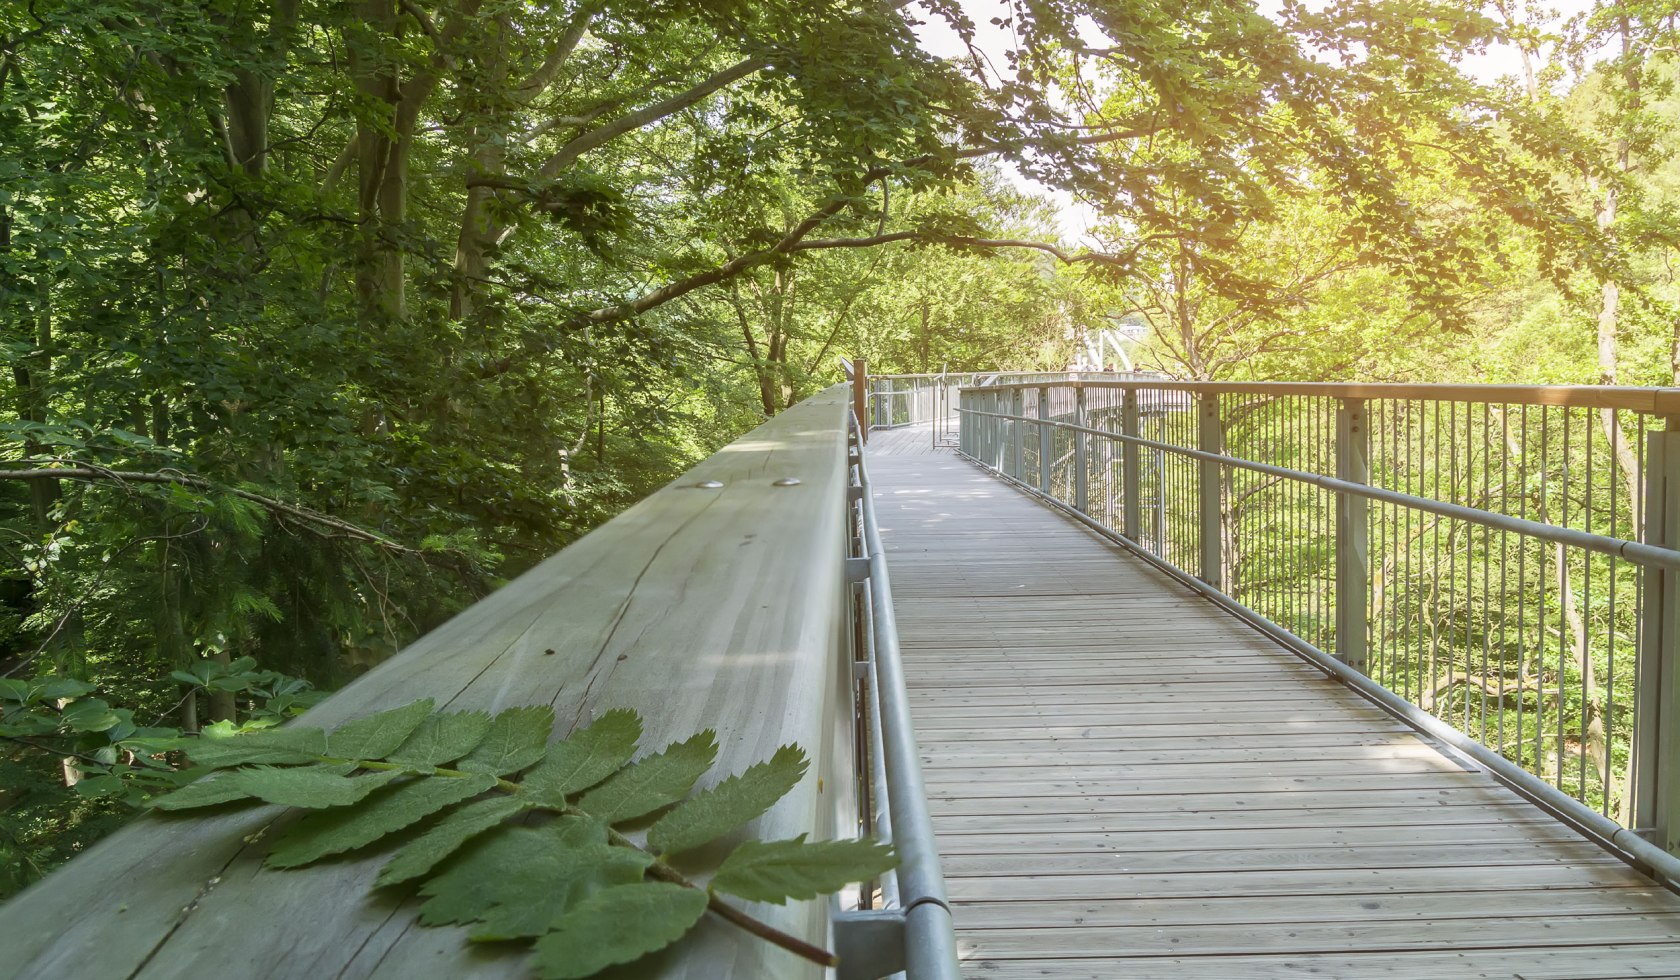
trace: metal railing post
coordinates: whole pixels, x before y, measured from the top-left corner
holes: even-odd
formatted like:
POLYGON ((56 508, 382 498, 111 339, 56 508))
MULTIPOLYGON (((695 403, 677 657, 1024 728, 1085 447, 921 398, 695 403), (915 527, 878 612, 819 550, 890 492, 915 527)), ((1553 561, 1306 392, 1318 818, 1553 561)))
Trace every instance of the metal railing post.
MULTIPOLYGON (((1134 442, 1123 442, 1122 451, 1123 535, 1134 542, 1140 540, 1141 530, 1141 504, 1140 447, 1134 442)), ((1135 438, 1141 436, 1141 413, 1139 403, 1139 391, 1135 388, 1127 388, 1124 392, 1122 411, 1122 433, 1135 438)))
MULTIPOLYGON (((1200 579, 1218 589, 1223 589, 1221 533, 1221 464, 1204 458, 1199 464, 1200 579)), ((1209 392, 1199 395, 1198 449, 1208 453, 1223 453, 1223 432, 1220 420, 1218 394, 1209 392)))
POLYGON ((1048 388, 1041 386, 1038 390, 1038 406, 1037 410, 1039 445, 1038 449, 1039 463, 1038 483, 1040 491, 1049 496, 1053 496, 1051 488, 1052 474, 1052 458, 1054 429, 1046 422, 1050 417, 1050 397, 1048 388))
POLYGON ((867 363, 865 358, 859 357, 852 360, 852 382, 853 410, 860 421, 860 442, 866 444, 869 430, 873 423, 871 412, 873 399, 869 397, 867 363))
POLYGON ((1015 417, 1010 421, 1011 439, 1008 475, 1020 481, 1022 475, 1025 428, 1020 419, 1024 414, 1024 395, 1020 389, 1014 389, 1011 393, 1011 410, 1009 414, 1015 417))
MULTIPOLYGON (((1367 599, 1369 587, 1368 518, 1368 499, 1339 491, 1335 499, 1335 544, 1336 574, 1335 614, 1336 654, 1348 667, 1366 672, 1367 624, 1367 599)), ((1368 485, 1370 477, 1370 448, 1368 419, 1365 401, 1358 399, 1341 399, 1338 405, 1335 442, 1336 474, 1339 480, 1368 485)))
MULTIPOLYGON (((1086 433, 1076 430, 1073 434, 1073 463, 1074 471, 1073 506, 1081 513, 1088 513, 1088 465, 1086 455, 1086 433)), ((1075 387, 1075 424, 1082 427, 1087 425, 1086 391, 1083 386, 1075 387)))
MULTIPOLYGON (((1680 854, 1680 759, 1680 569, 1652 565, 1643 570, 1640 641, 1636 671, 1636 709, 1632 753, 1634 785, 1633 827, 1654 831, 1652 843, 1671 853, 1680 854)), ((1648 432, 1644 489, 1644 543, 1680 550, 1680 419, 1670 417, 1666 431, 1648 432)))

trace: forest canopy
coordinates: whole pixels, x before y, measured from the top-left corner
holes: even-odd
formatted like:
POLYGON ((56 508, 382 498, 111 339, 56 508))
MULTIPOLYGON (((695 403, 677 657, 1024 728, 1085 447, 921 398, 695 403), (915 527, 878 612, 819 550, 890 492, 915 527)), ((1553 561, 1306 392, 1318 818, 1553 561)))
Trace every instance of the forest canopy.
POLYGON ((1014 0, 985 11, 953 2, 414 0, 17 0, 0 10, 0 462, 0 855, 2 895, 61 861, 175 777, 145 744, 173 732, 281 721, 775 412, 838 378, 837 357, 865 357, 879 371, 1064 368, 1086 333, 1130 315, 1149 325, 1138 362, 1188 378, 1680 383, 1674 10, 1660 1, 1606 3, 1565 19, 1506 1, 1359 0, 1263 8, 1245 0, 1014 0), (1515 53, 1521 72, 1487 83, 1466 70, 1489 47, 1515 53), (1088 234, 1072 241, 1056 201, 1075 201, 1095 217, 1088 234), (921 40, 935 26, 958 39, 962 57, 936 58, 921 40), (977 16, 1014 39, 1006 51, 988 49, 977 16))

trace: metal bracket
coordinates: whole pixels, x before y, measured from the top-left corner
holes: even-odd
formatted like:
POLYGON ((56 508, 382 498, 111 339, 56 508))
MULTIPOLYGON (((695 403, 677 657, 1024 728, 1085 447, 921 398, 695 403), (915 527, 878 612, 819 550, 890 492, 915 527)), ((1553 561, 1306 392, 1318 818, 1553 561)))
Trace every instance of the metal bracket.
POLYGON ((854 660, 852 663, 852 679, 854 683, 859 682, 867 678, 870 672, 871 666, 870 662, 866 660, 854 660))
POLYGON ((847 488, 847 499, 848 503, 862 501, 864 494, 864 488, 860 485, 849 485, 847 488))
POLYGON ((834 941, 840 964, 837 969, 838 980, 875 980, 905 970, 905 922, 903 909, 854 910, 837 913, 834 919, 834 941))
POLYGON ((846 558, 845 563, 846 582, 855 584, 866 581, 870 578, 870 560, 866 558, 846 558))

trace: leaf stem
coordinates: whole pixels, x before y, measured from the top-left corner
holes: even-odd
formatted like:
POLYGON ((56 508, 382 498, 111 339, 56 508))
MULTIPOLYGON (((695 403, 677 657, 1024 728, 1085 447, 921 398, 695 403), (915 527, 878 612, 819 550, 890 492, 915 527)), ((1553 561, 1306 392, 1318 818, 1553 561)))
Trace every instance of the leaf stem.
MULTIPOLYGON (((838 957, 827 949, 807 942, 726 903, 715 894, 699 885, 656 857, 646 873, 650 876, 662 881, 706 892, 708 901, 708 910, 735 926, 807 960, 826 967, 838 966, 838 957)), ((613 844, 646 852, 643 847, 608 826, 608 837, 613 844)), ((568 806, 567 812, 588 817, 587 813, 568 806)))

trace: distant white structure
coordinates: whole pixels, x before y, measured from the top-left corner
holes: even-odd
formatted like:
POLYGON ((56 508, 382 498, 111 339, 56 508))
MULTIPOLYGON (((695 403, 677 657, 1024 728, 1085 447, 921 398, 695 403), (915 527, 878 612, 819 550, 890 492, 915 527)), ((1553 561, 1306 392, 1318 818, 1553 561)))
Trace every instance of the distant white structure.
POLYGON ((1133 372, 1135 368, 1125 346, 1128 341, 1134 342, 1143 338, 1148 332, 1148 323, 1134 313, 1123 317, 1109 317, 1105 322, 1111 325, 1101 328, 1083 331, 1079 360, 1071 369, 1079 371, 1099 372, 1111 370, 1133 372))

